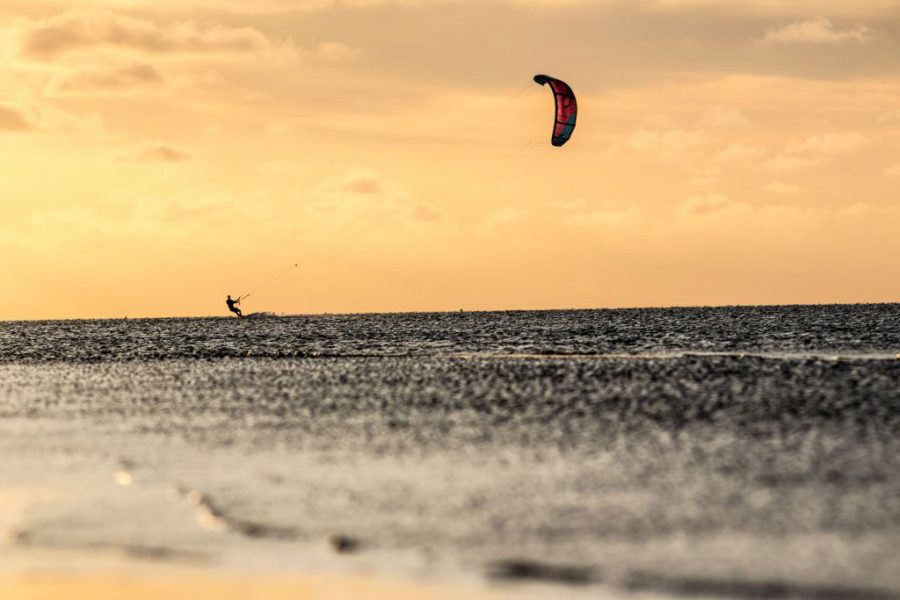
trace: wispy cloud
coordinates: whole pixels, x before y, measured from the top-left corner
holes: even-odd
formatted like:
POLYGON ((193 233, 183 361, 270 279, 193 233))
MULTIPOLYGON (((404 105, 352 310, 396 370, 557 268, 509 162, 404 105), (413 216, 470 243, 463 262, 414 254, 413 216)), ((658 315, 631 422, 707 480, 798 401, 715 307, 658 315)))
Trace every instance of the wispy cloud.
POLYGON ((17 109, 10 107, 0 105, 0 131, 24 131, 32 129, 32 126, 28 119, 17 109))
POLYGON ((135 155, 138 160, 154 162, 182 162, 190 159, 191 155, 184 151, 165 144, 159 144, 146 148, 135 155))
POLYGON ((484 230, 491 230, 511 225, 527 219, 533 215, 533 211, 526 209, 511 207, 501 207, 486 214, 483 218, 481 224, 484 230))
POLYGON ((607 233, 628 231, 641 223, 645 216, 645 211, 640 206, 624 206, 608 201, 589 203, 583 206, 571 204, 571 208, 564 210, 563 223, 569 226, 594 231, 601 230, 607 233))
POLYGON ((769 170, 782 172, 791 171, 823 166, 829 163, 830 159, 823 157, 801 157, 788 154, 779 154, 774 157, 764 162, 763 167, 769 170))
POLYGON ((325 179, 317 186, 313 199, 307 206, 307 211, 312 217, 342 220, 366 217, 382 219, 388 214, 394 215, 398 211, 397 191, 386 182, 382 174, 370 169, 354 168, 342 174, 325 179))
POLYGON ((701 130, 689 130, 676 129, 667 131, 637 130, 628 137, 627 145, 634 150, 649 152, 657 152, 666 158, 678 158, 691 149, 705 145, 709 140, 708 134, 701 130))
MULTIPOLYGON (((431 5, 476 4, 485 0, 255 0, 251 3, 244 0, 184 0, 185 7, 197 10, 217 10, 238 13, 254 13, 258 14, 273 13, 320 12, 332 10, 365 9, 392 6, 419 8, 431 5)), ((617 0, 496 0, 496 4, 528 7, 535 6, 576 6, 591 3, 612 4, 617 0)), ((116 8, 126 7, 158 7, 158 0, 93 0, 95 4, 116 8)), ((49 0, 32 0, 36 2, 49 0)))
POLYGON ((824 17, 817 17, 811 19, 768 30, 763 37, 763 42, 773 44, 820 45, 837 44, 845 42, 865 43, 873 36, 871 30, 863 24, 850 29, 838 30, 829 19, 824 17))
POLYGON ((61 73, 52 85, 53 92, 69 93, 92 92, 117 92, 126 91, 149 84, 157 84, 163 82, 163 78, 160 72, 153 66, 148 64, 135 63, 129 65, 103 69, 89 69, 61 73))
POLYGON ((742 144, 733 144, 720 151, 714 156, 714 160, 721 163, 728 162, 739 162, 761 157, 765 155, 768 151, 765 147, 759 146, 754 146, 742 144))
POLYGON ((739 110, 734 108, 722 106, 714 106, 706 111, 703 116, 701 121, 703 126, 711 128, 734 128, 746 126, 750 124, 750 120, 739 110))
POLYGON ((778 181, 763 186, 762 190, 772 193, 782 195, 790 195, 799 193, 801 191, 799 187, 794 185, 778 181))
POLYGON ((683 216, 704 216, 735 208, 745 207, 746 205, 731 200, 727 195, 716 193, 709 193, 707 194, 692 194, 683 202, 679 206, 677 212, 683 216))
POLYGON ((22 51, 27 57, 45 60, 49 60, 70 52, 101 47, 116 47, 144 53, 155 54, 177 52, 204 53, 221 52, 240 53, 253 52, 269 46, 269 40, 258 30, 248 27, 235 28, 218 25, 201 26, 192 21, 185 21, 166 27, 151 20, 122 15, 108 10, 96 9, 74 9, 43 20, 35 21, 25 30, 22 40, 22 51))
POLYGON ((855 132, 830 132, 811 136, 787 144, 780 153, 763 163, 764 168, 775 171, 792 171, 828 165, 838 157, 853 154, 864 148, 870 141, 862 134, 855 132))
POLYGON ((835 16, 857 17, 867 15, 878 15, 893 12, 896 8, 896 0, 867 0, 858 2, 845 0, 792 0, 788 2, 781 0, 757 0, 737 2, 723 2, 723 0, 648 0, 647 5, 660 8, 693 10, 710 9, 739 14, 785 15, 794 16, 801 14, 829 14, 835 16))
POLYGON ((786 149, 789 154, 805 153, 817 156, 835 156, 852 154, 866 146, 867 140, 864 135, 854 132, 843 132, 841 133, 828 133, 811 136, 801 141, 790 144, 786 149))
POLYGON ((124 211, 81 204, 54 209, 36 210, 29 215, 30 224, 39 228, 43 234, 39 244, 51 244, 67 241, 79 241, 94 240, 97 236, 119 238, 150 237, 157 241, 162 237, 171 238, 193 236, 213 225, 217 231, 239 229, 257 221, 266 213, 265 208, 226 194, 210 195, 195 189, 171 196, 144 196, 129 192, 123 199, 124 211))
POLYGON ((373 195, 379 193, 382 188, 381 182, 376 174, 369 172, 358 172, 347 176, 340 182, 339 186, 341 190, 355 194, 368 195, 373 195))
POLYGON ((323 61, 332 62, 347 62, 355 59, 361 54, 361 48, 352 46, 339 42, 323 42, 316 45, 311 54, 316 58, 323 61))
POLYGON ((430 205, 422 203, 418 203, 410 210, 410 218, 415 221, 429 223, 433 223, 442 220, 443 214, 441 211, 430 205))
POLYGON ((900 163, 896 163, 896 164, 889 166, 884 169, 884 174, 888 177, 893 177, 900 178, 900 163))
MULTIPOLYGON (((724 3, 720 0, 642 0, 641 4, 649 10, 664 10, 669 11, 711 9, 743 14, 791 15, 816 13, 851 16, 884 14, 897 6, 893 0, 867 0, 863 2, 854 2, 846 0, 794 0, 787 2, 780 0, 755 0, 751 2, 724 3)), ((225 10, 238 13, 273 13, 358 9, 386 6, 406 6, 418 8, 436 5, 486 3, 485 0, 255 0, 251 3, 244 0, 185 0, 179 4, 187 8, 202 10, 225 10)), ((526 6, 576 7, 590 4, 600 6, 614 6, 622 0, 493 0, 500 5, 526 6)), ((92 0, 92 4, 114 7, 159 7, 159 0, 92 0)), ((57 5, 61 3, 77 4, 77 0, 30 0, 36 4, 43 3, 57 5)))

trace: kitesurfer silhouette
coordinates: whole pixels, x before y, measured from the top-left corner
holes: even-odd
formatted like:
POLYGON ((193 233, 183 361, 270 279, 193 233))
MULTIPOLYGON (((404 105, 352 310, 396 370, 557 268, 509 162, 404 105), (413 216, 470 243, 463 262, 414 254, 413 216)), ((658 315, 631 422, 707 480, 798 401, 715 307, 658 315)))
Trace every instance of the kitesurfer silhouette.
POLYGON ((240 302, 240 297, 236 300, 232 299, 230 295, 228 295, 226 301, 228 308, 231 312, 235 313, 237 317, 243 317, 241 310, 234 305, 241 303, 240 302))

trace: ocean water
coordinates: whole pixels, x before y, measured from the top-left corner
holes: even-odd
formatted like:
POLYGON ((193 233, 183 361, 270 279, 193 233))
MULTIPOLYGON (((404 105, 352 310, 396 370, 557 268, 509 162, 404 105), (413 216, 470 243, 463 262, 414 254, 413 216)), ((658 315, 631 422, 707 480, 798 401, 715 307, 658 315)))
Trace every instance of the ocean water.
POLYGON ((95 361, 245 357, 292 358, 296 357, 431 356, 452 353, 499 354, 664 354, 685 352, 890 355, 900 347, 900 310, 896 304, 852 305, 548 311, 478 312, 300 316, 274 319, 196 318, 6 322, 0 331, 0 362, 95 361))
POLYGON ((309 316, 237 320, 233 318, 0 322, 0 569, 72 568, 73 556, 120 556, 134 570, 150 563, 286 573, 322 570, 529 587, 537 581, 550 597, 584 594, 759 598, 899 598, 900 584, 900 305, 859 305, 309 316))

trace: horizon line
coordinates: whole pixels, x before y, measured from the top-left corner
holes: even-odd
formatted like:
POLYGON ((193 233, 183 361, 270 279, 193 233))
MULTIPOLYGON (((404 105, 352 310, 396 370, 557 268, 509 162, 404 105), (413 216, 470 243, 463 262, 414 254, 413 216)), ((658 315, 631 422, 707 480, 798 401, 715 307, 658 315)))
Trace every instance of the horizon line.
MULTIPOLYGON (((848 302, 821 302, 754 304, 720 304, 704 305, 696 304, 605 307, 530 308, 504 309, 472 309, 440 310, 384 311, 330 312, 290 313, 278 313, 270 311, 258 311, 248 314, 244 319, 253 314, 265 314, 270 317, 283 318, 296 318, 330 316, 401 315, 436 314, 509 313, 524 312, 564 312, 587 311, 629 311, 652 310, 691 309, 765 308, 848 306, 888 306, 900 304, 900 300, 894 301, 848 302)), ((126 320, 204 319, 240 319, 231 315, 215 314, 209 315, 152 316, 133 317, 129 316, 113 317, 80 317, 0 319, 1 323, 61 321, 126 320)))

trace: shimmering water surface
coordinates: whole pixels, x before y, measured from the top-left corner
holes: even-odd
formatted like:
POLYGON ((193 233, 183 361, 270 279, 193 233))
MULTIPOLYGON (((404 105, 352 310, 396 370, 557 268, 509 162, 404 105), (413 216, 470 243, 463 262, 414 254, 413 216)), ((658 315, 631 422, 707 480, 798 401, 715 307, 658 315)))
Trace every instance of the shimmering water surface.
POLYGON ((507 354, 665 354, 685 352, 820 354, 890 354, 900 350, 900 308, 896 305, 749 307, 453 313, 432 313, 307 316, 251 319, 217 318, 7 322, 0 329, 0 362, 99 360, 265 357, 431 356, 450 353, 507 354))
POLYGON ((70 552, 123 555, 138 569, 149 561, 286 572, 335 569, 431 578, 474 578, 509 586, 548 581, 553 594, 611 593, 753 598, 897 598, 900 581, 900 305, 871 305, 324 316, 252 319, 186 319, 0 322, 0 536, 0 568, 18 569, 70 552))

